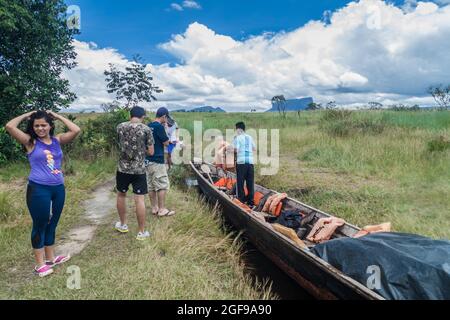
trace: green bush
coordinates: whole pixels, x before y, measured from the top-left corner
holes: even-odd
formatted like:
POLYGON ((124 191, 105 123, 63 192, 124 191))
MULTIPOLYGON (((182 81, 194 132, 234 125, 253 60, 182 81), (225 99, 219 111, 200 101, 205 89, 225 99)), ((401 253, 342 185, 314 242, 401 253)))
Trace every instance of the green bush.
POLYGON ((349 110, 343 110, 331 109, 325 111, 320 121, 319 128, 334 137, 346 137, 355 134, 380 134, 385 130, 386 124, 382 117, 375 117, 368 114, 357 113, 349 110))
POLYGON ((192 177, 192 173, 187 165, 173 165, 170 171, 169 172, 170 179, 172 184, 176 185, 182 189, 186 189, 187 188, 186 183, 186 179, 192 177))
POLYGON ((22 146, 13 139, 6 131, 3 126, 0 130, 0 166, 3 166, 9 162, 20 160, 25 160, 25 153, 22 146))
POLYGON ((88 119, 84 124, 81 124, 82 132, 77 140, 72 144, 67 147, 71 148, 67 151, 77 157, 89 158, 93 158, 104 155, 116 150, 117 144, 117 137, 116 128, 118 124, 129 120, 129 111, 122 109, 116 111, 104 114, 92 119, 88 119))
POLYGON ((351 119, 352 115, 352 111, 348 110, 340 109, 329 109, 324 112, 324 113, 322 117, 322 120, 326 122, 333 121, 341 121, 351 119))
POLYGON ((430 141, 429 141, 427 146, 427 150, 432 153, 435 152, 442 152, 446 150, 450 150, 450 140, 444 136, 440 136, 435 138, 434 138, 430 141))

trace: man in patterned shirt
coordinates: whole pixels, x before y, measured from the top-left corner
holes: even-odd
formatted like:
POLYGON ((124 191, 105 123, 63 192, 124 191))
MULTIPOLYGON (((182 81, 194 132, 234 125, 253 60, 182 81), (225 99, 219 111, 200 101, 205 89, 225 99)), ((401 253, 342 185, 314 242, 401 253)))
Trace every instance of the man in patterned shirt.
POLYGON ((130 184, 132 185, 136 208, 136 214, 139 227, 138 240, 145 240, 150 236, 149 232, 145 230, 145 196, 148 192, 145 163, 146 155, 154 155, 154 140, 150 128, 143 123, 146 113, 144 109, 140 107, 133 107, 130 112, 131 119, 127 122, 119 124, 117 128, 119 151, 119 159, 116 177, 117 199, 117 208, 121 222, 116 222, 115 229, 123 234, 128 232, 126 212, 126 194, 130 184))

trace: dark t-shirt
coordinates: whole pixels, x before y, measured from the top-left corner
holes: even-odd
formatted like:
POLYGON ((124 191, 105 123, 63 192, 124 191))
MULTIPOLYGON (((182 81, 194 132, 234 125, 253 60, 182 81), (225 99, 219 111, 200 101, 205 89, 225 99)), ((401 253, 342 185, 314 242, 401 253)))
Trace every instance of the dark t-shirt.
POLYGON ((163 125, 156 121, 151 123, 150 122, 149 126, 153 134, 154 142, 154 154, 153 156, 149 156, 148 155, 147 160, 151 162, 163 164, 165 163, 164 158, 164 143, 168 141, 169 139, 166 133, 165 129, 163 125))

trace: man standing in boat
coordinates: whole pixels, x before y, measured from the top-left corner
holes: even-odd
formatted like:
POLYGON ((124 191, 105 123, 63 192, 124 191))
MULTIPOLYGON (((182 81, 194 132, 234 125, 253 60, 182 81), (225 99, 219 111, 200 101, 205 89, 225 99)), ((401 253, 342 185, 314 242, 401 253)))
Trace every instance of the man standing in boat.
POLYGON ((233 146, 236 154, 237 194, 239 200, 243 203, 245 203, 251 207, 254 207, 254 159, 253 154, 257 151, 252 137, 245 132, 246 128, 244 121, 236 124, 236 135, 233 141, 233 146), (244 187, 244 181, 247 188, 248 194, 246 197, 244 187))

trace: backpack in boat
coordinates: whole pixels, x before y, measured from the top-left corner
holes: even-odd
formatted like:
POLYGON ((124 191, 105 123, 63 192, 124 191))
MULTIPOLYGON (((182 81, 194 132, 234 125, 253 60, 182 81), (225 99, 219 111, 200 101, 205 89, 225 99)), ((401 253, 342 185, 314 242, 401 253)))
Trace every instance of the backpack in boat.
POLYGON ((301 215, 299 210, 292 210, 290 211, 285 211, 281 212, 280 216, 277 218, 276 223, 280 224, 286 227, 296 230, 300 228, 302 224, 302 222, 303 216, 301 215))

